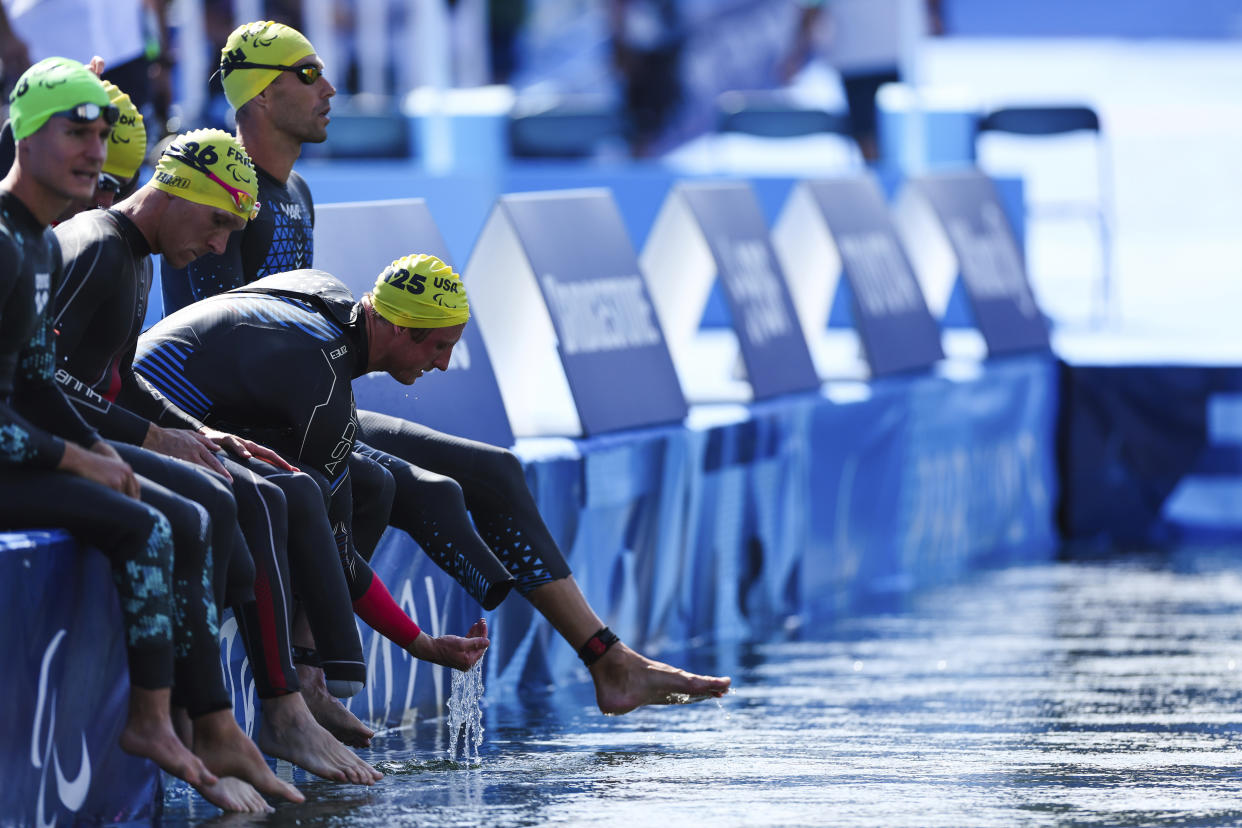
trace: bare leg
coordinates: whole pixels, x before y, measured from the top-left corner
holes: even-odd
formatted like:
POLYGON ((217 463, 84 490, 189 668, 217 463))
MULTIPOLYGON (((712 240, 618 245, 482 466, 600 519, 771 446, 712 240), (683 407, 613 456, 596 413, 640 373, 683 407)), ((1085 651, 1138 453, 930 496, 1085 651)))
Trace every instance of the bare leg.
POLYGON ((222 777, 213 785, 194 786, 197 791, 210 803, 224 810, 246 813, 272 813, 274 810, 250 784, 232 777, 222 777))
POLYGON ((152 690, 131 686, 130 691, 128 720, 119 737, 120 747, 129 754, 150 758, 162 769, 194 786, 215 784, 218 780, 190 750, 178 738, 173 728, 170 715, 170 688, 152 690))
MULTIPOLYGON (((374 731, 363 723, 336 698, 328 692, 322 670, 309 665, 295 664, 304 702, 320 725, 344 744, 359 748, 369 747, 374 731)), ((314 640, 304 610, 299 606, 292 625, 291 638, 295 646, 314 648, 314 640)))
POLYGON ((263 794, 282 797, 296 803, 305 802, 305 797, 293 786, 278 778, 268 766, 258 748, 238 726, 231 710, 222 710, 200 716, 193 720, 193 751, 212 772, 222 777, 226 776, 235 777, 248 783, 263 794))
POLYGON ((382 778, 382 774, 361 759, 318 724, 299 693, 291 693, 264 701, 261 728, 257 741, 260 748, 269 755, 285 759, 325 779, 369 785, 382 778))
MULTIPOLYGON (((621 714, 647 704, 675 704, 722 696, 730 688, 730 678, 695 675, 648 658, 617 642, 589 668, 596 690, 597 703, 602 713, 621 714)), ((533 605, 576 651, 604 625, 591 608, 573 578, 569 576, 543 585, 531 591, 527 596, 533 605)))

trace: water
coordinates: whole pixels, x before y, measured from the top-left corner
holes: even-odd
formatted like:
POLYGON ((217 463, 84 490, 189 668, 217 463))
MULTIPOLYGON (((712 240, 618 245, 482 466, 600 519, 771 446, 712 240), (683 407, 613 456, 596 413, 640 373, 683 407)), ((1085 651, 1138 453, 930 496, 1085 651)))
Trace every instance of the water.
POLYGON ((481 705, 484 694, 481 657, 468 672, 452 671, 450 698, 447 702, 448 718, 449 748, 446 754, 450 760, 459 760, 469 764, 478 764, 480 760, 479 752, 484 736, 481 705), (461 744, 459 753, 459 738, 461 744))
MULTIPOLYGON (((448 732, 443 719, 379 736, 369 756, 388 776, 371 790, 296 778, 310 799, 305 806, 282 806, 266 822, 277 825, 576 825, 915 826, 1242 825, 1242 556, 1223 553, 1037 566, 984 573, 966 583, 913 596, 901 607, 814 630, 820 640, 767 643, 696 653, 695 668, 732 670, 737 690, 722 700, 606 718, 594 710, 587 684, 516 698, 489 691, 484 713, 488 732, 476 765, 445 760, 448 732)), ((168 824, 186 824, 215 810, 181 803, 170 809, 168 824)))

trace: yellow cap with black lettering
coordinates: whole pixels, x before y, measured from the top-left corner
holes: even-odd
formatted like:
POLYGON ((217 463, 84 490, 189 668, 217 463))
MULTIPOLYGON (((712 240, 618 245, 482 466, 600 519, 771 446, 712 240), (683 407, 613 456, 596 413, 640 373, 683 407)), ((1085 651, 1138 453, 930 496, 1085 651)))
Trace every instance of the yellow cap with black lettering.
POLYGON ((468 297, 461 277, 437 257, 427 254, 411 254, 395 261, 378 276, 372 294, 372 304, 383 318, 395 325, 413 328, 443 328, 465 323, 470 317, 468 297))
POLYGON ((253 162, 239 143, 232 135, 217 129, 200 129, 177 136, 161 155, 149 184, 157 189, 196 203, 219 208, 250 220, 259 214, 260 205, 257 200, 258 184, 253 162))
POLYGON ((309 41, 297 30, 283 24, 270 21, 258 21, 241 25, 231 33, 221 53, 220 64, 221 80, 227 100, 234 109, 238 109, 252 98, 260 93, 279 76, 281 69, 262 68, 266 66, 290 66, 315 51, 309 41))
POLYGON ((147 137, 143 117, 127 94, 109 81, 103 81, 103 85, 108 94, 112 104, 118 108, 119 116, 110 134, 106 158, 101 171, 117 177, 122 181, 128 181, 137 173, 145 157, 147 137))

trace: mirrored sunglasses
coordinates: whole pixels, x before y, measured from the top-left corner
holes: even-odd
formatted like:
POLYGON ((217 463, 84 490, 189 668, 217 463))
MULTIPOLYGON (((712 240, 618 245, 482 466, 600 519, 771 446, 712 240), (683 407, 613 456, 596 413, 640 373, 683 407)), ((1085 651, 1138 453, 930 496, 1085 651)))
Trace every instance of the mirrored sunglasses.
POLYGON ((290 72, 295 73, 299 80, 305 85, 313 85, 323 74, 323 68, 316 64, 306 64, 295 66, 274 65, 241 61, 227 63, 221 67, 225 75, 236 69, 264 69, 290 72))
POLYGON ((74 107, 56 113, 51 117, 63 117, 75 123, 90 123, 102 117, 109 126, 114 125, 119 118, 119 108, 114 105, 107 105, 103 106, 93 103, 83 103, 74 107))

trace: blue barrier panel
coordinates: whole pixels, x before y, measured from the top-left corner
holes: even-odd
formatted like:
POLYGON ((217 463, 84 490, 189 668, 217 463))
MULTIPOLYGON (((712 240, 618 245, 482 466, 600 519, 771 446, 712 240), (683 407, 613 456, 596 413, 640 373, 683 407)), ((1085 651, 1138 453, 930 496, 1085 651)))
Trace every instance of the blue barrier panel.
POLYGON ((687 413, 684 398, 619 212, 607 190, 585 190, 503 196, 497 205, 466 268, 466 277, 515 433, 520 436, 593 434, 682 419, 687 413))
POLYGON ((974 319, 992 355, 1034 350, 1048 350, 1049 344, 1047 324, 1035 301, 1015 235, 992 181, 976 170, 923 176, 912 180, 910 187, 927 201, 952 251, 960 276, 960 283, 970 304, 974 319))
POLYGON ((0 765, 5 784, 0 785, 0 822, 16 825, 47 825, 85 821, 148 819, 157 813, 155 804, 162 785, 154 763, 122 753, 117 741, 127 717, 128 677, 119 608, 108 561, 96 551, 80 549, 66 532, 0 533, 0 607, 9 633, 0 638, 5 678, 0 684, 0 733, 4 734, 0 765))
POLYGON ((890 219, 884 198, 875 180, 868 175, 848 178, 815 180, 800 184, 791 196, 772 234, 808 330, 821 334, 844 291, 849 291, 849 317, 858 331, 872 377, 926 368, 943 357, 940 333, 890 219))
MULTIPOLYGON (((468 324, 452 356, 448 371, 430 373, 420 379, 416 389, 404 386, 383 373, 368 374, 353 383, 357 407, 399 416, 444 432, 497 445, 511 446, 513 437, 489 357, 477 324, 468 324)), ((423 200, 409 199, 384 202, 324 205, 317 210, 314 242, 317 267, 341 279, 357 297, 372 289, 376 277, 391 261, 411 253, 430 253, 452 265, 444 240, 423 200)))
MULTIPOLYGON (((538 505, 591 604, 628 644, 667 656, 692 642, 763 637, 799 621, 835 616, 913 587, 950 580, 966 569, 997 559, 1047 560, 1056 546, 1052 517, 1057 491, 1053 452, 1058 372, 1049 357, 1033 355, 990 361, 974 379, 955 381, 929 376, 885 378, 850 402, 832 385, 827 394, 792 395, 751 405, 695 408, 687 425, 653 427, 577 440, 520 440, 516 446, 538 505)), ((34 814, 40 779, 50 786, 58 766, 32 763, 32 743, 61 764, 58 798, 77 805, 78 743, 88 744, 93 780, 77 814, 144 814, 157 792, 156 777, 143 762, 122 775, 114 742, 124 708, 123 660, 115 602, 103 558, 66 549, 52 555, 40 539, 37 554, 3 551, 6 621, 32 634, 4 639, 14 678, 5 682, 10 737, 0 770, 19 784, 4 787, 13 814, 34 814)), ((488 695, 494 699, 588 678, 573 650, 516 594, 488 617, 493 644, 484 661, 488 695)), ((403 607, 430 633, 461 633, 481 613, 400 531, 384 537, 372 563, 403 607)), ((369 684, 349 705, 360 717, 389 725, 440 712, 450 684, 444 669, 418 664, 364 628, 369 684)), ((252 734, 258 711, 234 625, 226 618, 222 638, 239 719, 252 734)))
POLYGON ((1242 529, 1242 453, 1242 369, 1234 366, 1066 365, 1065 369, 1060 451, 1065 492, 1060 515, 1065 536, 1075 542, 1108 546, 1113 544, 1142 545, 1237 538, 1242 529))
POLYGON ((770 243, 767 226, 753 191, 743 182, 680 183, 667 198, 639 261, 685 387, 692 375, 703 370, 702 360, 692 350, 707 299, 714 284, 723 286, 741 359, 754 399, 818 388, 819 382, 786 285, 770 243))

